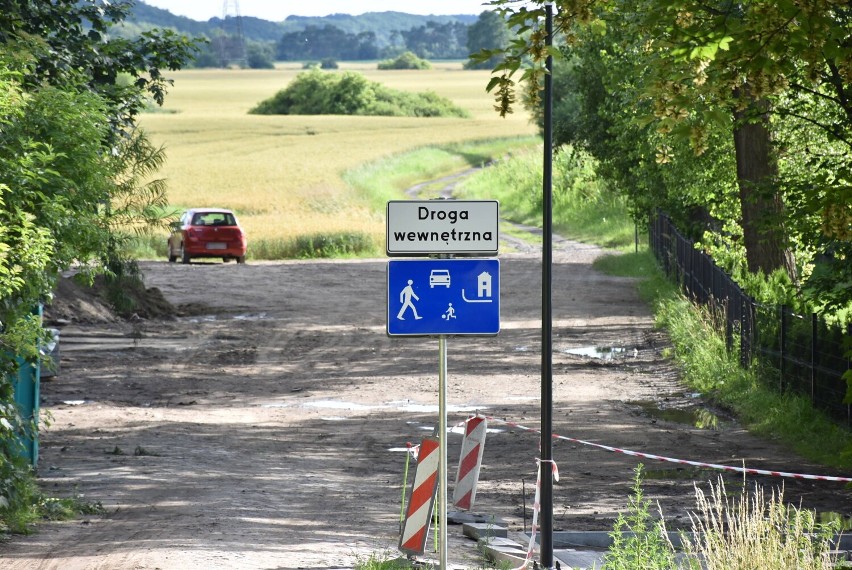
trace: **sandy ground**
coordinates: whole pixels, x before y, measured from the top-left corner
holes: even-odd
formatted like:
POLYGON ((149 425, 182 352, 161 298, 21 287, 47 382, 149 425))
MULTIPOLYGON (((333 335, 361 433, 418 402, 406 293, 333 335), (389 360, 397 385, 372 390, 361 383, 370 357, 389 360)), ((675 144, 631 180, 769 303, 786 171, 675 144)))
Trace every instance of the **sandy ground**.
MULTIPOLYGON (((41 524, 35 533, 0 544, 0 566, 6 569, 320 569, 346 567, 371 555, 396 556, 406 444, 431 433, 438 421, 438 343, 431 338, 389 338, 385 333, 386 259, 233 264, 143 262, 147 285, 159 288, 184 317, 126 322, 72 322, 61 329, 61 375, 42 384, 43 408, 53 419, 41 437, 40 482, 48 494, 101 502, 106 514, 66 522, 41 524)), ((794 456, 776 443, 753 437, 720 410, 710 409, 679 382, 677 371, 661 356, 667 342, 628 279, 604 276, 590 266, 599 249, 560 240, 554 258, 554 432, 571 437, 676 458, 806 473, 829 473, 794 456), (716 413, 719 428, 706 430, 656 417, 659 409, 716 413), (567 351, 592 347, 624 348, 609 360, 572 354, 567 351)), ((513 241, 501 256, 502 329, 498 337, 448 339, 448 415, 452 426, 475 410, 536 428, 540 420, 540 254, 513 241)), ((554 491, 554 522, 557 530, 610 530, 615 517, 626 508, 636 459, 561 440, 553 444, 561 478, 554 491)), ((474 512, 503 519, 517 532, 530 524, 538 445, 536 435, 491 423, 474 512)), ((656 462, 647 466, 646 496, 659 503, 671 527, 688 525, 687 514, 694 506, 694 484, 716 479, 716 472, 656 462)), ((789 480, 784 494, 791 501, 822 510, 852 513, 852 495, 839 484, 789 480)), ((451 567, 479 568, 483 562, 459 527, 450 526, 448 544, 451 567)), ((454 476, 462 436, 449 434, 449 473, 454 476)), ((757 476, 748 482, 780 486, 781 480, 757 476)), ((735 489, 742 478, 729 474, 725 479, 735 489)))

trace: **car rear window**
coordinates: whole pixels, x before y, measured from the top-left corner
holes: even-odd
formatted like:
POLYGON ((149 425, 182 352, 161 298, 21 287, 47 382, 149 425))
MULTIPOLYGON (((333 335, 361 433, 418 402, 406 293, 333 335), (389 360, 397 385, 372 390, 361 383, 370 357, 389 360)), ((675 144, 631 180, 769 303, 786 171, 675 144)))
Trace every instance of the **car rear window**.
POLYGON ((230 212, 207 212, 205 213, 198 213, 193 216, 192 225, 201 226, 237 226, 235 218, 230 212))

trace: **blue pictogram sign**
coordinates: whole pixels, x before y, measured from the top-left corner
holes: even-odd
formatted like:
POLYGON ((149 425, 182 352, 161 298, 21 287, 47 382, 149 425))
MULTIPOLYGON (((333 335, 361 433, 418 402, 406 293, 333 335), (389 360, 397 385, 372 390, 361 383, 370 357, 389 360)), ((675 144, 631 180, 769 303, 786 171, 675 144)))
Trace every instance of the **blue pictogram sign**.
POLYGON ((390 336, 457 335, 497 335, 500 327, 499 270, 499 259, 418 259, 414 260, 393 260, 388 262, 388 300, 387 331, 390 336))

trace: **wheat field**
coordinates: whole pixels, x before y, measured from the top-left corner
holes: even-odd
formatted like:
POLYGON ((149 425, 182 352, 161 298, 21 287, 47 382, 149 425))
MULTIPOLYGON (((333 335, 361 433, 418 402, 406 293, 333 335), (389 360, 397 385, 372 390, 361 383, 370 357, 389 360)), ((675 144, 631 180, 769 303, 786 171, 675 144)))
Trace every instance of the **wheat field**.
POLYGON ((185 70, 173 73, 174 84, 161 111, 145 114, 139 122, 155 144, 164 146, 168 161, 159 174, 167 180, 169 200, 174 208, 213 206, 235 209, 251 240, 292 240, 295 236, 328 232, 357 232, 376 237, 384 235, 383 213, 367 206, 343 180, 344 172, 422 147, 474 140, 524 136, 536 133, 525 114, 519 112, 503 119, 493 109, 493 97, 485 92, 489 71, 464 71, 460 63, 442 63, 427 71, 378 71, 374 63, 342 64, 340 70, 361 71, 367 78, 397 89, 411 91, 432 90, 468 110, 473 118, 412 118, 345 116, 273 116, 249 115, 247 110, 284 87, 302 70, 299 64, 282 65, 273 70, 185 70))

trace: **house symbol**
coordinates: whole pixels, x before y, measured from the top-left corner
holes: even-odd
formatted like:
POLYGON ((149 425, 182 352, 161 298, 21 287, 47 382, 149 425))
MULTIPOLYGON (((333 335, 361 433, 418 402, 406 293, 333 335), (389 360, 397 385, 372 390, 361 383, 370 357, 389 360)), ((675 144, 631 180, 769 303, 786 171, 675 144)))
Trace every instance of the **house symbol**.
POLYGON ((492 279, 491 275, 487 272, 483 272, 478 275, 478 279, 477 294, 479 298, 486 297, 492 297, 492 279))

